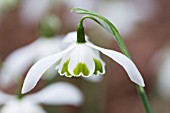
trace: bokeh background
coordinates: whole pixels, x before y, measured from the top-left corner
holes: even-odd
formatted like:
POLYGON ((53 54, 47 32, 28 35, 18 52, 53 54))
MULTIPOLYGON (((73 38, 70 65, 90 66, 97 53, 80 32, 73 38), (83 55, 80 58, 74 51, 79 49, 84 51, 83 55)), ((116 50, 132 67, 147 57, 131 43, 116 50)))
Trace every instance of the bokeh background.
MULTIPOLYGON (((139 69, 145 81, 146 86, 145 88, 154 113, 170 113, 169 104, 170 106, 170 64, 170 22, 170 6, 169 8, 170 1, 166 0, 83 0, 10 0, 0 0, 0 56, 1 68, 3 64, 8 56, 14 51, 31 43, 43 35, 41 28, 41 24, 43 19, 52 15, 57 17, 57 21, 55 31, 53 35, 62 37, 68 33, 68 32, 75 31, 78 23, 82 16, 74 13, 70 13, 70 8, 75 7, 81 7, 99 13, 107 18, 116 26, 124 40, 131 55, 133 60, 139 69)), ((67 81, 77 86, 84 95, 84 100, 82 105, 78 106, 66 105, 52 106, 42 105, 45 110, 49 113, 118 113, 143 113, 145 112, 134 85, 129 79, 123 68, 107 57, 102 55, 101 56, 106 63, 106 73, 101 81, 95 82, 88 81, 81 78, 69 78, 57 76, 52 80, 45 81, 41 80, 36 88, 30 93, 35 92, 49 84, 60 81, 67 81)), ((102 28, 92 21, 86 20, 84 24, 85 24, 86 33, 91 41, 97 45, 119 51, 120 50, 113 37, 102 28)), ((13 84, 5 88, 1 88, 1 90, 10 94, 14 94, 17 86, 14 82, 13 84)))

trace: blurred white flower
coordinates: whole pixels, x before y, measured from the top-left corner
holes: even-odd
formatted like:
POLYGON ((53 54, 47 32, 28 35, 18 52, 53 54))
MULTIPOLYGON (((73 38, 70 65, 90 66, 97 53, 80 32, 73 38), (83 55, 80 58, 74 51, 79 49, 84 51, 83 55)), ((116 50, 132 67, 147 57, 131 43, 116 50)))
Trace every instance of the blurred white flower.
MULTIPOLYGON (((54 53, 57 52, 61 51, 61 47, 60 49, 61 43, 61 37, 58 37, 54 38, 39 38, 32 43, 28 45, 23 47, 16 50, 7 57, 2 66, 0 76, 0 86, 5 87, 5 86, 10 84, 13 83, 14 79, 17 82, 20 77, 24 75, 24 73, 28 70, 31 65, 39 59, 46 56, 54 53)), ((53 70, 46 72, 50 74, 50 78, 51 77, 57 73, 53 70)))
POLYGON ((21 100, 13 99, 15 100, 12 100, 7 103, 6 103, 4 107, 2 107, 1 112, 2 113, 48 113, 44 111, 42 107, 37 104, 33 103, 32 102, 28 100, 23 100, 25 101, 21 100))
POLYGON ((43 16, 49 11, 50 7, 50 1, 52 0, 23 0, 21 5, 22 5, 21 13, 21 17, 23 21, 23 23, 28 23, 28 26, 30 23, 34 24, 39 22, 42 17, 43 16))
MULTIPOLYGON (((126 71, 131 80, 137 84, 143 87, 145 86, 144 83, 143 79, 140 73, 134 63, 127 57, 121 53, 111 50, 102 48, 92 44, 92 43, 88 41, 84 43, 74 43, 66 49, 63 51, 46 57, 41 59, 31 67, 24 81, 23 87, 22 89, 22 93, 25 93, 29 91, 34 88, 41 77, 45 71, 53 65, 56 64, 56 68, 60 74, 69 77, 76 76, 74 77, 82 76, 86 77, 94 75, 104 74, 105 72, 105 64, 100 57, 99 52, 100 51, 101 52, 115 61, 123 67, 126 71)), ((74 33, 71 33, 73 38, 76 38, 74 37, 74 33)))
POLYGON ((52 105, 66 105, 81 106, 81 105, 83 101, 83 95, 78 88, 69 83, 63 82, 59 82, 50 85, 38 92, 33 94, 27 95, 21 99, 18 99, 13 95, 14 96, 10 95, 10 96, 4 93, 2 93, 3 95, 0 94, 0 104, 4 104, 4 105, 0 111, 0 113, 46 113, 43 109, 39 104, 52 105), (2 103, 1 101, 2 99, 3 101, 2 103))
POLYGON ((11 100, 15 98, 13 95, 7 94, 1 91, 0 92, 0 105, 4 104, 9 100, 11 100))
POLYGON ((160 96, 166 100, 168 99, 169 101, 170 97, 170 47, 168 46, 167 46, 159 52, 161 52, 161 54, 159 54, 159 59, 156 60, 159 61, 159 63, 157 62, 156 66, 157 64, 159 67, 157 68, 158 76, 158 85, 157 83, 158 87, 158 92, 160 96))
POLYGON ((40 21, 40 19, 50 11, 50 9, 55 8, 53 7, 58 7, 62 4, 65 4, 68 8, 77 7, 81 7, 86 9, 90 9, 91 10, 95 6, 96 0, 87 0, 84 2, 77 0, 23 0, 22 4, 21 15, 23 22, 27 21, 27 23, 34 23, 34 24, 40 21))

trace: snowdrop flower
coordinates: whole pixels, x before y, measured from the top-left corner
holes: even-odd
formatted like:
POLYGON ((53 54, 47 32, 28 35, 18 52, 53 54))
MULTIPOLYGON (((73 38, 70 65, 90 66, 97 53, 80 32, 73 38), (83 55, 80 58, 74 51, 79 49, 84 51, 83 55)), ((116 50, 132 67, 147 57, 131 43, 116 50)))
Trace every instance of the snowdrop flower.
MULTIPOLYGON (((28 70, 31 65, 39 59, 46 56, 54 53, 57 52, 61 51, 60 44, 61 46, 61 38, 59 37, 55 37, 57 38, 38 38, 37 40, 30 44, 24 47, 20 48, 16 50, 7 57, 2 66, 0 76, 0 83, 3 88, 4 85, 4 87, 14 82, 11 81, 16 81, 28 70), (13 65, 14 64, 16 65, 13 65)), ((57 73, 54 71, 50 71, 49 69, 48 73, 52 75, 48 76, 51 77, 57 73)))
MULTIPOLYGON (((63 44, 62 48, 65 49, 69 46, 67 45, 70 45, 74 43, 76 43, 77 39, 77 32, 71 32, 67 34, 62 41, 63 43, 63 44)), ((103 76, 91 76, 89 77, 85 77, 84 79, 91 82, 101 82, 103 80, 103 76)), ((85 36, 85 39, 88 40, 89 40, 89 38, 86 34, 85 36)), ((52 69, 51 67, 50 69, 52 69)))
MULTIPOLYGON (((56 69, 61 74, 59 75, 64 75, 67 77, 75 77, 84 76, 82 77, 96 76, 100 74, 104 74, 105 72, 105 64, 102 60, 99 55, 99 51, 101 52, 115 61, 123 67, 126 71, 131 80, 137 84, 143 87, 145 86, 144 83, 143 79, 140 73, 135 65, 129 58, 122 54, 118 52, 111 50, 102 48, 95 45, 88 41, 86 41, 84 35, 77 34, 77 42, 73 44, 63 51, 46 57, 41 59, 31 67, 24 81, 23 87, 22 89, 22 93, 25 93, 29 91, 34 88, 44 72, 54 64, 56 65, 56 69)), ((76 35, 73 35, 73 39, 74 37, 76 35)))
POLYGON ((10 95, 10 96, 4 93, 2 95, 0 92, 0 100, 1 104, 5 104, 4 105, 0 111, 0 113, 47 113, 43 109, 39 104, 53 105, 68 105, 79 106, 82 104, 83 100, 83 96, 81 92, 74 86, 69 83, 63 82, 59 82, 50 85, 38 92, 33 94, 27 95, 21 99, 18 99, 14 96, 10 95), (3 101, 3 103, 1 101, 2 99, 3 101))

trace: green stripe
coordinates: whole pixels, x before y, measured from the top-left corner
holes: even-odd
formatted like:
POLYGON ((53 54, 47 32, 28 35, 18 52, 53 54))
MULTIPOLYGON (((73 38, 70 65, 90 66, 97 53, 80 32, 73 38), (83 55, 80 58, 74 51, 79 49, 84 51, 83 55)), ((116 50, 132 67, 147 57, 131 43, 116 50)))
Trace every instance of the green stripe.
POLYGON ((103 73, 103 70, 102 65, 100 61, 100 60, 94 58, 93 60, 94 60, 95 65, 95 69, 94 74, 97 75, 99 73, 97 72, 103 73))
POLYGON ((73 71, 73 72, 75 75, 79 75, 81 72, 83 75, 84 76, 89 76, 89 72, 90 73, 88 68, 85 63, 79 62, 73 71))

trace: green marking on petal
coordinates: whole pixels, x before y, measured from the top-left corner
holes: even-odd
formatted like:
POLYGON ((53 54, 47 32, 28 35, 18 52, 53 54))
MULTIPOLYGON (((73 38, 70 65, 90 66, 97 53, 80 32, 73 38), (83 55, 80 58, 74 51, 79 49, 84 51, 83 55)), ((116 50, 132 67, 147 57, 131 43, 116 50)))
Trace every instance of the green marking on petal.
POLYGON ((81 72, 83 75, 84 76, 88 76, 89 74, 90 73, 88 68, 85 63, 83 63, 79 62, 73 71, 73 72, 75 75, 79 75, 81 72))
POLYGON ((102 65, 100 61, 100 60, 94 58, 93 60, 94 60, 95 65, 95 69, 94 74, 97 75, 99 70, 100 73, 103 73, 103 70, 102 65))
POLYGON ((68 59, 64 64, 62 68, 61 74, 67 73, 66 74, 66 76, 70 77, 71 75, 68 70, 68 65, 70 61, 70 59, 68 59))

